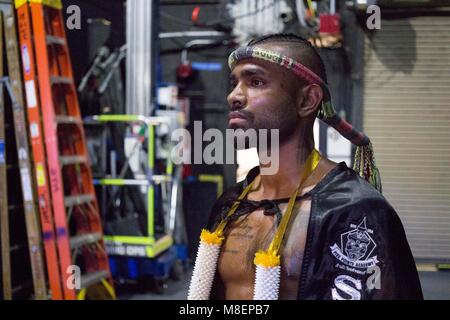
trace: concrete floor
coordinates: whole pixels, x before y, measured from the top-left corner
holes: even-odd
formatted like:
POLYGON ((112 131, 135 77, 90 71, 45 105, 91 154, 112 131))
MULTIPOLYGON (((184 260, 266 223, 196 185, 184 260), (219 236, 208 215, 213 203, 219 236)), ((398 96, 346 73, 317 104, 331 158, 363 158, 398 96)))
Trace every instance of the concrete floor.
POLYGON ((185 275, 180 281, 176 281, 169 279, 166 284, 163 294, 159 294, 150 292, 144 293, 138 293, 140 294, 130 292, 128 293, 119 293, 119 299, 130 300, 186 300, 189 286, 189 282, 192 274, 192 270, 188 270, 185 275))
MULTIPOLYGON (((423 292, 425 300, 450 300, 450 271, 443 271, 431 272, 426 271, 422 272, 419 272, 423 292)), ((139 300, 186 300, 188 288, 191 275, 191 270, 186 273, 186 275, 179 281, 169 280, 163 294, 157 294, 149 292, 141 294, 130 293, 118 295, 120 299, 139 300)))
POLYGON ((439 271, 435 272, 419 272, 422 288, 425 300, 450 300, 450 271, 439 271))

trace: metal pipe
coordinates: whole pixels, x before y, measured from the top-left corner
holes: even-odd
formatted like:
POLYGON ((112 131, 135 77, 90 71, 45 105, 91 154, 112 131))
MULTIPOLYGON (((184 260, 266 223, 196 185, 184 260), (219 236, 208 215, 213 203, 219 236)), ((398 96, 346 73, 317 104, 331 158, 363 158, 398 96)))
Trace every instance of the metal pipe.
POLYGON ((212 40, 206 39, 194 39, 196 40, 192 40, 186 43, 181 55, 181 59, 182 63, 187 63, 188 61, 188 56, 187 56, 189 48, 199 45, 204 45, 213 44, 217 42, 212 40))
POLYGON ((170 200, 171 201, 170 205, 169 224, 169 234, 173 235, 175 229, 176 211, 177 211, 178 189, 179 179, 176 174, 173 181, 172 190, 172 192, 170 200))
POLYGON ((224 36, 228 35, 222 32, 214 31, 186 31, 184 32, 170 32, 160 33, 159 36, 160 39, 174 38, 185 37, 201 37, 220 36, 224 36))
POLYGON ((153 87, 152 77, 153 67, 152 58, 153 42, 152 44, 153 25, 152 12, 155 1, 141 0, 127 0, 127 20, 126 24, 127 28, 127 61, 126 106, 126 113, 138 115, 150 115, 152 111, 152 85, 153 87))

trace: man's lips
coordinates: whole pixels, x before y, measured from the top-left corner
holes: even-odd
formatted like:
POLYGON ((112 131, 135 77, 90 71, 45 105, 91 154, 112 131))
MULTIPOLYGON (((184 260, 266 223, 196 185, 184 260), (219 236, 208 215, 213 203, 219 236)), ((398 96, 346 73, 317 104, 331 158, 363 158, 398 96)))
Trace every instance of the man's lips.
POLYGON ((231 111, 228 117, 230 126, 234 124, 234 125, 246 122, 247 120, 247 118, 242 114, 236 111, 233 111, 232 113, 231 111))
POLYGON ((229 120, 234 119, 246 119, 246 116, 241 113, 240 113, 236 111, 233 111, 229 113, 229 120))

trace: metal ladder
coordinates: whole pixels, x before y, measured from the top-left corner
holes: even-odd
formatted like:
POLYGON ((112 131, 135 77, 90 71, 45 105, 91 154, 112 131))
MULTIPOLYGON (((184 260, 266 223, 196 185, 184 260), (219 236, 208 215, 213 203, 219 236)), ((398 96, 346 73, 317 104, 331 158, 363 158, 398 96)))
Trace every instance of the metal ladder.
POLYGON ((33 156, 34 168, 35 188, 37 193, 38 205, 40 216, 40 222, 42 233, 43 244, 45 252, 48 280, 52 299, 57 300, 63 299, 61 285, 59 265, 56 247, 54 230, 53 215, 50 197, 50 191, 47 179, 47 173, 45 159, 44 143, 42 133, 39 108, 39 104, 36 93, 37 85, 34 80, 35 78, 35 70, 30 67, 28 61, 35 58, 29 51, 32 39, 28 37, 26 31, 29 27, 26 23, 26 19, 19 26, 20 50, 17 35, 15 18, 13 12, 7 18, 6 31, 10 53, 9 58, 15 68, 10 75, 12 82, 18 84, 16 91, 19 97, 18 99, 23 108, 28 115, 28 124, 30 136, 31 150, 33 156), (27 99, 23 99, 23 88, 20 69, 20 53, 22 54, 23 68, 22 68, 27 99))
MULTIPOLYGON (((103 234, 96 196, 93 184, 85 138, 78 102, 64 26, 61 0, 16 0, 16 5, 21 36, 35 41, 29 42, 28 55, 35 54, 35 59, 27 60, 29 69, 34 69, 38 73, 28 80, 39 84, 38 92, 42 118, 52 202, 63 290, 65 299, 84 299, 87 295, 97 299, 115 298, 108 260, 103 241, 103 234), (81 272, 81 279, 77 278, 77 266, 81 272)), ((25 73, 28 67, 24 64, 25 73)))

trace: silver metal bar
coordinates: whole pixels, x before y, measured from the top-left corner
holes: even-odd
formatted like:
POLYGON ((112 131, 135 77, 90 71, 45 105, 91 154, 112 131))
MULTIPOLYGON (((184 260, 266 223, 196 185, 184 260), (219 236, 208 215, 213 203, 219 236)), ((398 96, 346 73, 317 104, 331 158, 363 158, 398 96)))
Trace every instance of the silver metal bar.
POLYGON ((188 50, 193 47, 195 46, 202 45, 206 45, 216 43, 215 41, 208 39, 194 39, 196 40, 192 40, 186 43, 181 55, 181 61, 182 63, 186 63, 189 62, 188 55, 188 50))
POLYGON ((48 36, 47 34, 46 39, 47 44, 51 45, 54 44, 60 45, 64 45, 66 44, 65 39, 60 37, 49 35, 48 36))
POLYGON ((102 239, 102 235, 99 233, 89 233, 91 234, 86 234, 75 236, 70 238, 70 246, 73 250, 74 249, 80 248, 85 245, 95 243, 102 239))
POLYGON ((56 122, 59 124, 81 124, 81 120, 79 118, 70 116, 56 116, 56 122))
POLYGON ((152 45, 153 24, 152 13, 154 1, 142 0, 127 0, 127 20, 126 24, 127 28, 127 66, 126 71, 127 75, 126 92, 126 114, 149 115, 152 113, 152 85, 152 71, 153 73, 152 59, 153 43, 152 45))
POLYGON ((109 277, 109 273, 107 271, 103 270, 101 271, 89 273, 82 275, 81 280, 81 288, 87 288, 93 285, 102 282, 100 281, 109 277))
POLYGON ((185 37, 215 37, 226 36, 226 34, 222 32, 216 31, 186 31, 182 32, 170 32, 160 33, 159 36, 160 39, 174 38, 185 37))
POLYGON ((65 84, 67 85, 72 84, 72 79, 66 77, 52 76, 50 79, 52 84, 65 84))
POLYGON ((91 194, 83 194, 85 195, 69 196, 68 196, 64 198, 65 206, 68 207, 72 207, 72 206, 84 204, 90 202, 94 200, 94 196, 91 194))
POLYGON ((170 200, 170 204, 169 223, 169 235, 173 235, 175 228, 176 215, 177 207, 178 189, 179 183, 179 179, 176 174, 175 176, 172 185, 172 192, 170 200))
POLYGON ((60 156, 60 162, 61 166, 71 165, 85 163, 87 162, 87 158, 84 156, 60 156))

